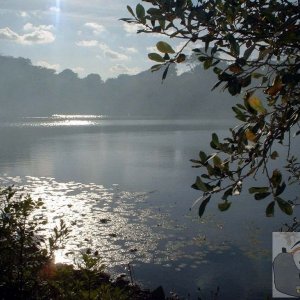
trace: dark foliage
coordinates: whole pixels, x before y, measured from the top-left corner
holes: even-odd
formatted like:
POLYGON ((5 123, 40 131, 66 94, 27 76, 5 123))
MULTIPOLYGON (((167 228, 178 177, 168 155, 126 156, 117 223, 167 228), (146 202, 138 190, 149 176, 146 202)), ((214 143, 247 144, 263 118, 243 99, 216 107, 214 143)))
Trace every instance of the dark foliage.
POLYGON ((193 53, 202 64, 204 69, 213 69, 218 82, 211 89, 222 87, 223 91, 228 91, 232 96, 243 95, 243 100, 232 108, 240 124, 230 131, 230 136, 222 140, 213 132, 210 145, 216 151, 210 155, 200 151, 199 158, 191 161, 203 172, 192 186, 203 193, 202 203, 199 210, 200 217, 212 195, 222 193, 222 201, 217 205, 222 212, 231 207, 230 197, 241 193, 245 181, 256 177, 259 172, 265 175, 264 182, 250 188, 249 192, 257 200, 272 198, 266 206, 266 216, 273 216, 275 206, 288 215, 292 215, 297 199, 285 200, 283 194, 287 186, 292 183, 299 184, 300 173, 298 160, 291 153, 292 136, 297 136, 300 132, 299 128, 300 104, 299 98, 300 90, 299 80, 300 58, 300 13, 297 1, 255 0, 236 0, 232 1, 212 0, 203 1, 179 0, 144 0, 145 5, 138 4, 135 10, 128 6, 128 10, 132 17, 121 19, 126 22, 139 24, 143 26, 137 33, 158 33, 170 38, 184 41, 183 46, 176 52, 169 43, 161 41, 156 44, 157 53, 151 53, 147 56, 157 63, 152 68, 152 72, 164 68, 163 79, 166 78, 170 65, 182 63, 188 60, 188 45, 192 48, 193 53), (280 161, 277 144, 284 146, 285 162, 280 161), (282 164, 282 169, 274 168, 272 161, 277 160, 282 164))

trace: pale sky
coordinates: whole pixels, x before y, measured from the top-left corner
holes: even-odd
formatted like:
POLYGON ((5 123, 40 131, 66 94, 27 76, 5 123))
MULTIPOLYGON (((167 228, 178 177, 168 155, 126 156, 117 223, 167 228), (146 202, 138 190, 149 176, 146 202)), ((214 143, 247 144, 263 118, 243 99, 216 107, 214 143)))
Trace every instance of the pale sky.
MULTIPOLYGON (((29 58, 33 64, 55 69, 58 73, 67 68, 79 74, 81 78, 90 73, 98 73, 103 80, 123 74, 135 74, 147 69, 153 64, 147 57, 147 53, 153 52, 152 48, 158 40, 165 40, 161 37, 136 34, 136 27, 118 20, 123 17, 130 17, 126 8, 127 4, 135 8, 139 0, 115 0, 111 1, 99 0, 0 0, 0 55, 29 58)), ((175 47, 174 43, 168 41, 171 45, 175 47)))

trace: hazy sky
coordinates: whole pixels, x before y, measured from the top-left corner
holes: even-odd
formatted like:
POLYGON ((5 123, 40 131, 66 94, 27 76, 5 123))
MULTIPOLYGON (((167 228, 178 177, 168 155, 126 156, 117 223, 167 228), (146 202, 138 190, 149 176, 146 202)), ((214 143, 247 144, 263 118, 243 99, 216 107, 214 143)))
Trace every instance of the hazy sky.
POLYGON ((154 51, 150 50, 160 38, 147 35, 137 35, 135 25, 131 26, 119 20, 119 18, 130 16, 126 8, 127 3, 134 8, 139 1, 135 0, 115 0, 111 1, 99 0, 0 0, 0 54, 18 57, 20 56, 31 59, 33 64, 53 68, 59 72, 67 68, 71 69, 83 77, 90 73, 99 73, 104 80, 110 77, 115 77, 121 73, 134 74, 149 68, 152 64, 147 57, 147 53, 154 51))

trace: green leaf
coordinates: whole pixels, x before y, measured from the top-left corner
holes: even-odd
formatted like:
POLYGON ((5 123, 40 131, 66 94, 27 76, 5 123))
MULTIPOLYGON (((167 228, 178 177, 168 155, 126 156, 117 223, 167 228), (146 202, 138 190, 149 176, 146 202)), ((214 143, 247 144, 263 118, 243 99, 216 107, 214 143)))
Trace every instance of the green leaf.
POLYGON ((271 159, 275 160, 278 156, 279 158, 279 155, 277 151, 273 151, 275 152, 272 152, 271 156, 270 154, 271 159))
POLYGON ((163 53, 171 53, 171 54, 175 53, 175 52, 171 46, 168 43, 161 41, 157 43, 156 46, 159 51, 163 53))
POLYGON ((133 22, 132 18, 121 18, 118 20, 124 21, 128 23, 132 23, 133 22))
POLYGON ((211 176, 215 175, 215 170, 208 162, 206 165, 207 171, 209 176, 211 176))
POLYGON ((233 80, 228 82, 228 90, 231 95, 234 96, 240 93, 241 91, 241 87, 242 87, 240 83, 236 80, 233 80))
MULTIPOLYGON (((170 38, 176 37, 180 32, 180 29, 179 31, 175 30, 170 36, 170 38)), ((168 27, 172 27, 171 24, 173 23, 169 23, 169 25, 165 28, 163 29, 167 29, 166 30, 170 28, 168 27)))
POLYGON ((267 197, 272 193, 270 192, 264 192, 262 193, 256 193, 254 196, 255 199, 257 200, 261 200, 267 197))
POLYGON ((215 167, 220 167, 222 165, 222 161, 216 154, 213 158, 213 162, 215 167))
POLYGON ((292 215, 293 213, 293 208, 291 204, 279 197, 276 197, 275 200, 276 200, 278 205, 283 212, 288 215, 292 215))
POLYGON ((213 70, 214 73, 218 75, 221 74, 221 73, 223 70, 217 67, 214 67, 213 70))
POLYGON ((162 30, 163 29, 164 31, 166 23, 164 19, 159 19, 159 23, 162 30))
POLYGON ((223 81, 219 81, 212 87, 211 91, 212 89, 212 91, 220 85, 223 81))
POLYGON ((246 87, 251 84, 251 75, 248 76, 244 78, 243 79, 241 82, 241 86, 244 87, 246 87))
POLYGON ((158 32, 156 33, 161 32, 162 29, 161 26, 156 26, 153 28, 153 32, 158 32))
POLYGON ((238 115, 240 115, 244 113, 236 107, 234 106, 233 105, 232 110, 238 115))
POLYGON ((263 76, 261 82, 262 85, 266 83, 267 81, 268 83, 269 78, 267 76, 263 76))
POLYGON ((276 169, 273 172, 271 179, 272 184, 274 188, 277 188, 281 182, 282 180, 282 175, 280 171, 276 169))
POLYGON ((198 60, 201 62, 205 62, 207 58, 206 56, 198 56, 198 60))
POLYGON ((170 58, 170 57, 168 53, 165 53, 165 55, 163 57, 166 61, 171 59, 170 58))
POLYGON ((255 44, 254 44, 245 50, 243 58, 246 60, 249 58, 255 48, 255 44))
POLYGON ((129 5, 127 5, 127 9, 132 16, 135 17, 135 15, 132 9, 129 5))
POLYGON ((218 137, 216 133, 213 133, 212 136, 212 143, 217 147, 221 146, 220 145, 218 137))
POLYGON ((258 60, 263 60, 267 55, 268 54, 272 51, 270 46, 270 48, 261 47, 260 51, 259 52, 258 60))
POLYGON ((275 201, 271 201, 273 202, 270 202, 266 209, 266 216, 269 217, 273 217, 274 215, 274 211, 275 201))
POLYGON ((201 218, 205 211, 205 209, 207 205, 211 198, 211 196, 209 196, 205 198, 202 202, 199 208, 199 212, 197 213, 199 213, 199 217, 201 218))
POLYGON ((209 45, 211 41, 209 38, 208 39, 204 39, 205 43, 205 52, 207 53, 209 46, 209 45))
POLYGON ((250 189, 249 187, 249 192, 250 194, 257 193, 265 193, 269 191, 269 187, 251 187, 250 189))
POLYGON ((192 162, 198 164, 202 164, 202 162, 198 160, 192 159, 189 160, 192 162))
POLYGON ((233 190, 233 188, 228 188, 230 189, 226 190, 222 197, 222 200, 227 200, 228 196, 232 196, 233 190))
POLYGON ((278 196, 283 193, 286 187, 286 185, 284 181, 282 184, 277 187, 275 194, 275 196, 278 196))
POLYGON ((182 53, 180 54, 179 55, 176 60, 177 63, 181 63, 185 61, 186 59, 186 55, 182 53))
POLYGON ((197 176, 196 181, 192 186, 192 188, 197 189, 195 190, 200 190, 204 192, 207 192, 208 190, 207 186, 206 185, 201 179, 199 176, 197 176))
POLYGON ((218 75, 218 79, 222 81, 228 81, 232 80, 233 76, 225 72, 222 72, 222 73, 218 75))
POLYGON ((152 73, 153 72, 158 70, 164 65, 162 64, 155 64, 157 65, 153 65, 151 68, 152 73))
POLYGON ((212 58, 208 58, 204 61, 203 66, 205 70, 209 69, 212 65, 213 59, 212 58))
POLYGON ((149 8, 147 11, 147 13, 151 15, 155 15, 160 16, 161 14, 161 10, 156 8, 149 8))
POLYGON ((202 163, 204 164, 207 160, 207 155, 204 153, 206 152, 200 151, 199 156, 201 160, 202 163))
POLYGON ((197 48, 192 49, 192 51, 196 53, 201 53, 201 49, 197 48))
POLYGON ((245 115, 241 110, 236 107, 232 107, 232 109, 236 114, 236 118, 244 122, 248 119, 246 117, 245 115))
POLYGON ((231 204, 231 202, 230 202, 224 201, 226 202, 220 203, 218 205, 219 210, 223 212, 224 211, 228 210, 230 208, 231 204))
POLYGON ((165 80, 170 66, 169 64, 165 69, 163 73, 162 80, 163 82, 165 80))
POLYGON ((231 53, 234 57, 238 57, 240 52, 240 48, 239 45, 236 40, 232 34, 229 34, 227 37, 230 44, 230 49, 231 53))
POLYGON ((138 19, 143 19, 145 16, 145 11, 144 7, 140 4, 137 4, 136 9, 136 14, 138 19))
POLYGON ((164 63, 165 61, 163 57, 157 53, 149 53, 148 56, 148 58, 154 61, 158 62, 162 62, 164 63))
POLYGON ((236 106, 243 110, 246 110, 245 106, 241 105, 243 104, 238 103, 237 105, 236 103, 236 106))

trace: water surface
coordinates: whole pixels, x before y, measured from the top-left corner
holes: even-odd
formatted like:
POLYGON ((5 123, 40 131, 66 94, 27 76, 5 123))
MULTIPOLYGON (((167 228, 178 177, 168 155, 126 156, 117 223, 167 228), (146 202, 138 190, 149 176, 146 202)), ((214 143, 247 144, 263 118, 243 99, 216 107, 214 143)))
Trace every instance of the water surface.
POLYGON ((234 201, 231 210, 222 214, 216 209, 219 198, 209 203, 204 218, 198 219, 197 206, 192 207, 193 202, 201 195, 190 188, 199 170, 191 168, 190 158, 196 158, 200 149, 209 152, 208 145, 212 131, 224 137, 231 123, 220 120, 164 120, 129 118, 118 119, 105 116, 55 116, 48 118, 30 118, 0 123, 0 130, 0 181, 2 185, 13 184, 36 197, 41 197, 46 205, 41 213, 46 214, 50 227, 63 218, 73 231, 65 249, 57 254, 57 261, 69 261, 72 253, 88 248, 99 251, 104 263, 110 271, 124 273, 129 263, 133 268, 135 279, 149 289, 162 284, 166 290, 178 292, 182 296, 192 295, 192 300, 198 295, 209 295, 210 290, 220 287, 222 299, 262 299, 271 292, 271 232, 277 229, 288 219, 277 209, 275 218, 268 219, 263 215, 267 203, 263 201, 257 202, 245 193, 234 201))

